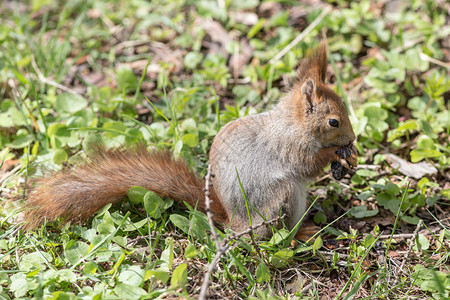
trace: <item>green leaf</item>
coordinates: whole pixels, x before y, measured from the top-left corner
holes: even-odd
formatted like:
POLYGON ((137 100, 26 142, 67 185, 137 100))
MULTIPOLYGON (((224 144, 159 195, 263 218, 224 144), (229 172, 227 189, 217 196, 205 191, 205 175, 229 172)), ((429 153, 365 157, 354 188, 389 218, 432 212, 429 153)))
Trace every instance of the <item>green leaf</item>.
POLYGON ((180 154, 183 147, 183 142, 182 140, 178 140, 175 145, 173 151, 173 153, 175 157, 179 157, 180 154))
POLYGON ((439 150, 425 149, 415 149, 410 152, 411 157, 411 162, 415 163, 420 161, 426 158, 437 158, 441 156, 441 152, 437 151, 439 150))
POLYGON ((86 262, 83 267, 83 273, 90 274, 92 275, 95 274, 98 268, 98 265, 96 263, 92 262, 86 262))
POLYGON ((416 216, 403 216, 400 218, 406 222, 413 225, 417 225, 420 220, 420 218, 416 216))
POLYGON ((395 184, 391 182, 387 184, 385 190, 391 194, 394 195, 398 195, 400 194, 400 190, 398 186, 395 184))
POLYGON ((357 218, 361 218, 370 217, 375 215, 379 213, 378 209, 370 210, 369 211, 365 205, 360 205, 362 206, 355 206, 351 208, 350 213, 353 217, 357 218))
POLYGON ((419 111, 417 112, 424 111, 426 111, 425 110, 427 106, 427 100, 424 98, 420 98, 422 97, 415 96, 408 100, 407 107, 414 111, 419 111))
POLYGON ((147 218, 143 218, 143 219, 137 222, 129 224, 125 224, 122 228, 124 231, 134 231, 144 226, 149 220, 147 218))
POLYGON ((364 201, 368 199, 369 198, 374 195, 374 192, 372 191, 365 191, 361 193, 356 197, 360 200, 364 200, 364 201))
POLYGON ((200 62, 201 62, 203 58, 203 54, 199 52, 188 52, 184 58, 184 63, 187 69, 195 69, 200 62))
MULTIPOLYGON (((433 128, 430 123, 423 119, 420 119, 419 121, 421 129, 422 129, 425 134, 432 138, 437 138, 437 134, 435 133, 433 128)), ((448 124, 448 115, 447 118, 447 123, 445 124, 448 124)))
POLYGON ((430 246, 430 243, 426 236, 422 234, 419 234, 417 238, 415 239, 415 243, 413 249, 413 250, 417 252, 417 251, 428 250, 430 246))
POLYGON ((314 222, 317 224, 321 224, 326 223, 327 219, 325 213, 322 211, 318 211, 314 216, 314 222))
POLYGON ((127 191, 127 196, 131 203, 135 204, 134 205, 142 203, 146 194, 149 191, 143 187, 138 186, 134 186, 136 187, 133 187, 127 191))
POLYGON ((28 271, 35 268, 36 269, 46 269, 45 265, 47 262, 50 263, 53 261, 52 256, 48 253, 44 252, 40 251, 42 252, 34 252, 23 255, 21 259, 20 260, 20 267, 22 270, 26 270, 28 271))
POLYGON ((23 297, 28 291, 33 289, 37 287, 37 285, 36 284, 32 284, 28 279, 27 281, 26 275, 22 273, 18 273, 11 276, 11 284, 10 288, 12 292, 14 292, 15 297, 23 297))
POLYGON ((53 162, 58 165, 60 165, 68 160, 68 155, 66 151, 62 149, 56 149, 53 154, 53 162))
POLYGON ((77 281, 77 277, 75 273, 69 269, 61 269, 56 272, 57 277, 59 282, 67 282, 74 283, 77 281))
POLYGON ((371 124, 376 120, 386 120, 388 116, 388 114, 386 110, 380 107, 374 106, 375 105, 371 105, 364 108, 364 114, 369 120, 369 124, 371 124))
POLYGON ((185 217, 177 214, 173 214, 169 217, 173 224, 187 234, 189 233, 190 224, 189 220, 185 217))
POLYGON ((157 278, 162 281, 163 284, 166 284, 168 281, 170 277, 170 276, 169 272, 160 268, 153 270, 147 270, 145 276, 145 281, 153 277, 153 276, 157 278))
POLYGON ((184 255, 187 259, 196 257, 197 255, 197 251, 196 247, 192 244, 189 243, 186 248, 185 251, 184 255))
POLYGON ((429 62, 425 60, 420 58, 420 52, 421 50, 417 47, 413 48, 411 48, 405 51, 405 65, 407 69, 412 70, 416 70, 424 72, 425 71, 429 69, 429 62))
POLYGON ((126 66, 122 66, 121 68, 120 66, 116 72, 116 78, 118 86, 120 89, 131 90, 135 90, 137 87, 139 82, 138 79, 131 68, 126 66))
POLYGON ((269 244, 274 246, 277 245, 282 242, 288 237, 290 233, 288 230, 284 229, 279 229, 281 230, 276 231, 269 242, 269 244))
POLYGON ((389 209, 392 213, 396 215, 399 209, 401 201, 397 199, 396 199, 388 202, 385 208, 389 209))
POLYGON ((114 289, 114 291, 119 298, 122 299, 139 299, 139 298, 147 295, 147 292, 143 289, 139 287, 133 285, 129 285, 124 283, 118 283, 114 289))
POLYGON ((356 171, 356 174, 363 177, 367 177, 371 178, 377 176, 378 174, 375 170, 365 169, 360 169, 356 171))
POLYGON ((255 284, 253 276, 249 273, 248 269, 244 266, 243 261, 240 260, 242 259, 239 259, 238 255, 232 251, 229 252, 229 253, 233 258, 233 260, 241 274, 242 274, 246 277, 249 282, 251 286, 255 284))
POLYGON ((67 128, 67 125, 58 123, 53 123, 55 124, 50 125, 47 130, 47 135, 50 137, 55 136, 60 128, 67 128))
POLYGON ((136 287, 140 286, 143 282, 144 279, 145 271, 141 269, 138 265, 134 265, 130 266, 124 265, 118 277, 119 281, 128 285, 136 286, 136 287))
POLYGON ((274 254, 271 258, 270 261, 273 267, 278 268, 282 268, 286 266, 291 260, 294 254, 294 251, 289 249, 282 249, 274 254))
POLYGON ((160 207, 164 207, 164 200, 155 193, 151 191, 148 191, 145 195, 143 200, 144 206, 149 216, 154 219, 160 219, 162 211, 161 211, 160 207))
POLYGON ((56 99, 55 108, 58 113, 68 113, 72 114, 83 109, 87 106, 88 103, 86 99, 81 96, 77 94, 66 93, 62 93, 58 95, 56 99))
POLYGON ((66 250, 64 254, 65 254, 65 258, 67 259, 70 264, 74 264, 78 262, 78 260, 87 255, 89 251, 89 245, 83 242, 79 241, 77 241, 74 245, 67 249, 66 250))
POLYGON ((126 132, 127 128, 122 122, 116 121, 112 121, 104 123, 103 128, 106 129, 105 134, 106 137, 111 138, 116 137, 126 132))
POLYGON ((396 199, 396 197, 390 193, 388 192, 380 192, 376 197, 378 204, 386 208, 387 208, 389 202, 396 199))
POLYGON ((369 234, 365 237, 364 242, 364 246, 367 250, 370 247, 375 240, 375 237, 371 234, 369 234))
POLYGON ((192 148, 197 146, 199 142, 199 138, 198 135, 192 134, 187 134, 183 136, 182 139, 183 144, 187 145, 192 148))
POLYGON ((409 130, 416 130, 418 128, 417 121, 412 119, 405 121, 402 125, 397 128, 397 131, 401 132, 409 130))
POLYGON ((7 143, 6 146, 7 146, 14 149, 20 149, 25 147, 31 142, 34 140, 30 135, 22 134, 15 136, 15 137, 11 143, 7 143))
POLYGON ((187 264, 185 263, 181 263, 173 272, 173 274, 171 280, 171 286, 174 287, 182 286, 183 287, 186 285, 187 281, 187 264))
POLYGON ((270 270, 262 261, 258 266, 256 270, 256 278, 257 282, 261 284, 262 283, 269 282, 270 280, 270 270))
POLYGON ((426 135, 422 135, 418 138, 417 143, 417 147, 420 149, 435 149, 435 144, 433 139, 426 135))
POLYGON ((315 240, 312 246, 313 252, 314 253, 316 252, 314 251, 318 251, 323 245, 323 242, 320 236, 320 234, 315 240))

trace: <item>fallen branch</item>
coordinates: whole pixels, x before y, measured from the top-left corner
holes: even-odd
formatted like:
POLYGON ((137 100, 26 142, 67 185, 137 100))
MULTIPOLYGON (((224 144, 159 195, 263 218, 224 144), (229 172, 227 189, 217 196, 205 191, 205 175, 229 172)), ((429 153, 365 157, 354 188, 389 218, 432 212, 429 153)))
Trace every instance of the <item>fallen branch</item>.
POLYGON ((400 271, 403 272, 403 268, 405 263, 406 262, 411 251, 413 247, 415 241, 418 237, 418 234, 420 229, 422 225, 422 220, 420 219, 414 232, 408 243, 408 249, 403 258, 402 262, 400 266, 400 271))
MULTIPOLYGON (((206 295, 209 285, 211 275, 215 267, 222 255, 224 255, 231 245, 228 243, 232 240, 238 239, 243 236, 252 233, 256 229, 262 226, 265 226, 273 224, 286 217, 286 214, 283 215, 271 220, 265 221, 254 226, 252 226, 245 230, 241 232, 237 233, 232 233, 226 238, 222 241, 219 247, 217 247, 218 251, 217 251, 215 256, 209 265, 204 277, 200 292, 198 299, 202 300, 206 299, 206 295)), ((208 173, 210 173, 210 168, 208 168, 208 173)))
POLYGON ((45 77, 38 67, 34 57, 31 59, 31 63, 33 68, 38 76, 38 79, 42 82, 48 85, 50 85, 69 93, 74 94, 79 94, 79 93, 67 87, 49 79, 45 77))

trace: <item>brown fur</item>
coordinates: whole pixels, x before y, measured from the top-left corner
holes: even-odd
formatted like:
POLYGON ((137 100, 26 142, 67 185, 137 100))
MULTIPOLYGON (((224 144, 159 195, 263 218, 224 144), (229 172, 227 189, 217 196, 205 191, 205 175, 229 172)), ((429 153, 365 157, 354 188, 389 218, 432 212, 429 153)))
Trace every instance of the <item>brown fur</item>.
MULTIPOLYGON (((148 151, 145 146, 141 145, 135 148, 125 148, 109 150, 99 147, 95 150, 95 154, 89 157, 90 161, 72 169, 59 172, 38 180, 38 187, 32 191, 27 200, 25 216, 25 228, 33 228, 44 223, 45 219, 52 220, 59 218, 66 222, 81 222, 92 216, 98 210, 109 203, 115 203, 125 197, 129 189, 134 186, 141 186, 156 193, 162 197, 168 197, 180 203, 186 202, 192 206, 196 206, 201 211, 205 212, 204 195, 204 181, 192 173, 183 160, 175 160, 170 152, 148 151)), ((219 201, 213 189, 211 189, 211 210, 217 222, 226 223, 228 219, 227 213, 219 201)))
POLYGON ((294 85, 300 84, 301 85, 305 80, 309 78, 314 80, 314 82, 319 83, 319 82, 324 83, 326 78, 327 68, 328 63, 327 60, 327 48, 325 43, 322 43, 314 52, 313 54, 307 57, 300 62, 297 68, 297 77, 295 78, 294 85))

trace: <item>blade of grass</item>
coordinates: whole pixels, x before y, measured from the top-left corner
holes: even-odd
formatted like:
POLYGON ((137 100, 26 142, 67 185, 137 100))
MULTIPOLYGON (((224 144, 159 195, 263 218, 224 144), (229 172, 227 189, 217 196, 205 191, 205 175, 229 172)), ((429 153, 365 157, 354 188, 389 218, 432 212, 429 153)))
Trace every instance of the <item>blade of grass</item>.
POLYGON ((233 259, 236 265, 241 272, 249 281, 250 286, 252 287, 255 285, 255 281, 253 277, 251 275, 249 271, 245 268, 243 264, 237 257, 234 253, 233 251, 229 251, 229 252, 233 259))
POLYGON ((297 223, 292 229, 289 234, 285 241, 284 240, 283 247, 285 248, 289 246, 291 242, 294 238, 296 234, 299 229, 304 218, 316 202, 318 199, 318 197, 316 197, 297 223))
POLYGON ((236 166, 236 168, 235 168, 238 180, 242 193, 243 196, 245 201, 246 208, 249 221, 249 225, 252 226, 252 220, 249 207, 249 203, 245 192, 240 178, 239 173, 236 166))
POLYGON ((337 300, 340 299, 344 292, 345 292, 355 276, 356 276, 357 271, 360 269, 363 262, 375 244, 379 239, 381 235, 380 233, 377 238, 373 241, 369 247, 368 247, 363 256, 358 263, 356 267, 353 271, 350 277, 344 286, 340 291, 336 297, 333 299, 337 300))
POLYGON ((393 228, 391 234, 390 238, 388 239, 388 243, 386 247, 385 256, 385 268, 387 264, 387 262, 388 252, 390 248, 392 242, 393 236, 395 232, 396 231, 400 216, 402 206, 407 195, 410 184, 411 181, 409 181, 403 193, 401 202, 399 206, 393 228))
POLYGON ((135 104, 137 101, 137 99, 141 89, 141 87, 146 76, 149 65, 151 61, 151 56, 149 56, 145 67, 143 71, 143 73, 140 79, 137 87, 135 92, 134 99, 135 104))

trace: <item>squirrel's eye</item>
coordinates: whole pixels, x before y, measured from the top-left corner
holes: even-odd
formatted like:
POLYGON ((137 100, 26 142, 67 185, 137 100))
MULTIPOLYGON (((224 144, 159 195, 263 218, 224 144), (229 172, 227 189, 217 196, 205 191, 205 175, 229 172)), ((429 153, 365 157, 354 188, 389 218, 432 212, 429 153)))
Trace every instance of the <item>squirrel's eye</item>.
POLYGON ((335 119, 329 119, 329 125, 333 127, 337 127, 339 126, 339 122, 335 119))

